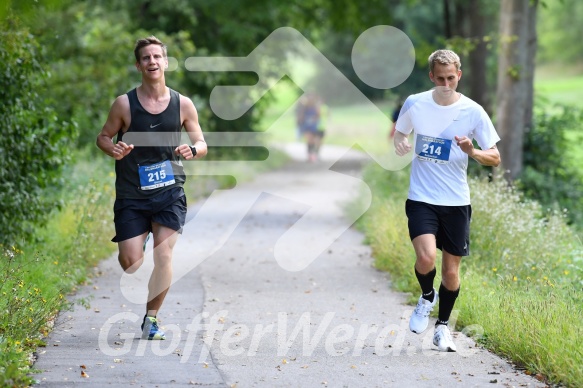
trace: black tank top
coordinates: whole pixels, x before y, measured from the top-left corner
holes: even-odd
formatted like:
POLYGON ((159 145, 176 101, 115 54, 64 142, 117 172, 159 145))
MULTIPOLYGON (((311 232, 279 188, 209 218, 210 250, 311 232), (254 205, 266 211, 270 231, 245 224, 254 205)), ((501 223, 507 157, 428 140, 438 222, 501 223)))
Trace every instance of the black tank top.
POLYGON ((133 150, 121 160, 117 160, 115 165, 116 177, 116 198, 121 199, 129 198, 134 199, 140 199, 151 198, 167 190, 177 187, 182 187, 185 181, 184 170, 179 156, 174 153, 175 148, 180 145, 181 137, 180 106, 180 98, 177 92, 170 88, 170 101, 168 107, 162 112, 158 114, 152 114, 146 111, 138 100, 136 88, 127 93, 129 101, 131 116, 131 122, 127 131, 118 133, 117 140, 131 144, 132 137, 139 145, 147 142, 148 146, 136 146, 133 150), (154 188, 144 189, 144 183, 140 181, 139 169, 145 167, 152 166, 169 160, 174 177, 174 183, 167 184, 154 188), (130 139, 127 141, 123 140, 124 136, 130 139))

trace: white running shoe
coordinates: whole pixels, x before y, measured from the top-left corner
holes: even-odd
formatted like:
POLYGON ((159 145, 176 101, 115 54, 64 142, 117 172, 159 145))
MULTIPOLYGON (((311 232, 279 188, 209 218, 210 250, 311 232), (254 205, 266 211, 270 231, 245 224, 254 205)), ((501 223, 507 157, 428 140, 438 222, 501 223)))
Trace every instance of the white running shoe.
POLYGON ((438 293, 434 288, 434 298, 432 302, 430 302, 421 296, 419 299, 416 307, 410 318, 409 326, 411 331, 415 333, 419 334, 423 332, 427 329, 429 321, 429 316, 431 312, 436 304, 438 299, 438 293))
POLYGON ((453 341, 451 334, 447 325, 438 325, 435 327, 435 331, 433 339, 433 344, 437 346, 439 351, 444 352, 456 352, 456 347, 453 341))

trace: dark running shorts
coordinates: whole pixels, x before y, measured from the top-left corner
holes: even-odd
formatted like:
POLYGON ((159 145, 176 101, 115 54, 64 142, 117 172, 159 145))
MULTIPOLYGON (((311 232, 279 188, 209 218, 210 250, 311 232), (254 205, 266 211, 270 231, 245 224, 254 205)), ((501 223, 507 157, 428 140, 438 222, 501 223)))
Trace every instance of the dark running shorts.
POLYGON ((120 242, 140 235, 146 232, 152 232, 152 222, 158 223, 181 233, 185 222, 187 210, 186 198, 182 187, 177 187, 166 191, 153 198, 147 199, 116 199, 114 206, 114 220, 116 232, 116 236, 110 241, 115 242, 120 242))
POLYGON ((472 209, 471 205, 461 206, 444 206, 434 205, 408 199, 406 202, 406 212, 408 219, 409 234, 412 241, 417 236, 425 234, 432 234, 436 236, 436 245, 438 249, 443 250, 455 256, 468 256, 470 251, 470 225, 472 209))

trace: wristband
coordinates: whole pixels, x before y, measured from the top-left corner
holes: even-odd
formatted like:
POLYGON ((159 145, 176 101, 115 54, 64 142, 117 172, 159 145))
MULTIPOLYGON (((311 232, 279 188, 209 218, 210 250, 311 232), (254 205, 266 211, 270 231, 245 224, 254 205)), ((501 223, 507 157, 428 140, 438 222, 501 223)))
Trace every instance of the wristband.
POLYGON ((197 151, 195 147, 196 146, 190 146, 191 151, 193 155, 193 157, 197 155, 197 151))

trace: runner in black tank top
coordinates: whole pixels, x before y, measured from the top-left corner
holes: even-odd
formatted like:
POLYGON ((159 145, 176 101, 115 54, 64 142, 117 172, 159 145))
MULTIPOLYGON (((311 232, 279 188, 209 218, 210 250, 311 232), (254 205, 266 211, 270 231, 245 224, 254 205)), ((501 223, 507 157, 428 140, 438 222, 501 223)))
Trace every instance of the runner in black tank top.
POLYGON ((134 50, 136 66, 142 77, 142 84, 128 93, 118 97, 112 105, 106 122, 97 138, 97 145, 102 151, 116 160, 116 199, 114 207, 116 234, 113 241, 118 243, 120 264, 128 276, 122 278, 121 287, 128 287, 123 280, 131 277, 143 261, 146 239, 151 231, 154 242, 154 268, 150 279, 142 285, 148 289, 146 312, 142 325, 142 338, 152 340, 165 339, 165 334, 159 329, 157 315, 172 281, 172 258, 174 246, 185 222, 187 207, 183 187, 185 179, 181 158, 188 160, 198 159, 206 155, 207 147, 198 120, 198 114, 191 100, 166 87, 164 71, 168 65, 166 46, 155 37, 151 36, 137 41, 134 50), (186 130, 192 144, 181 144, 181 128, 186 130))
POLYGON ((183 168, 180 158, 173 150, 180 144, 181 136, 180 109, 180 95, 170 88, 170 102, 165 110, 158 114, 152 114, 145 110, 138 99, 136 88, 127 93, 130 106, 131 118, 130 126, 126 132, 120 132, 117 137, 117 141, 123 141, 123 137, 128 133, 144 133, 144 137, 149 136, 148 143, 155 144, 156 134, 165 134, 159 137, 165 142, 171 141, 171 144, 165 144, 148 147, 137 147, 123 159, 116 161, 116 199, 131 198, 137 199, 151 198, 173 187, 182 187, 185 180, 183 168), (140 185, 138 166, 152 165, 166 160, 170 161, 175 179, 174 184, 147 190, 141 190, 140 185))

